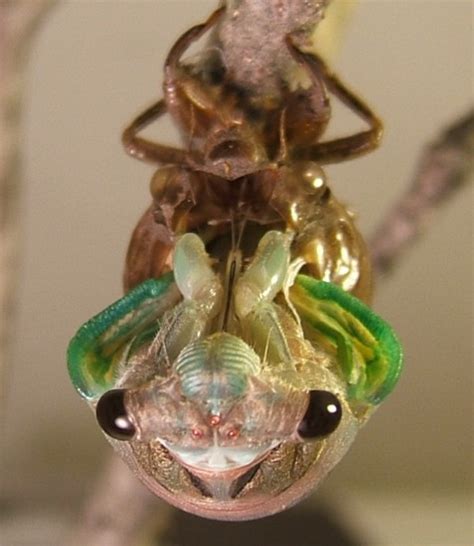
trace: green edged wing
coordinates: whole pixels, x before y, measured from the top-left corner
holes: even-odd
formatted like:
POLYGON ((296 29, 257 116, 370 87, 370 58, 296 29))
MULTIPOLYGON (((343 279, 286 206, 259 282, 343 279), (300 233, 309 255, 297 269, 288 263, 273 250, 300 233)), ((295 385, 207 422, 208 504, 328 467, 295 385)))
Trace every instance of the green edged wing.
POLYGON ((173 281, 173 274, 169 273, 157 279, 150 279, 135 287, 132 291, 81 326, 69 345, 67 355, 69 373, 74 386, 83 398, 92 399, 113 387, 129 354, 154 337, 159 329, 159 317, 169 308, 176 304, 179 296, 173 281))
POLYGON ((403 358, 401 345, 391 327, 362 302, 336 285, 299 274, 290 292, 290 299, 303 322, 311 326, 315 342, 336 353, 342 372, 348 383, 348 398, 364 403, 378 404, 392 391, 398 380, 402 367, 403 358))

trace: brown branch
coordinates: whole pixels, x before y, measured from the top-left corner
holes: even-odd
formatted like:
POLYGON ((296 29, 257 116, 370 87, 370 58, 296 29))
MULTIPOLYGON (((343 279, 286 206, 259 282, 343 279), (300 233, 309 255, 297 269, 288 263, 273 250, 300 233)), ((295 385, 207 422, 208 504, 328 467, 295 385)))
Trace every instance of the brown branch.
POLYGON ((107 462, 91 496, 87 500, 83 513, 80 517, 78 525, 67 544, 71 546, 129 546, 136 543, 136 537, 141 534, 143 523, 152 509, 156 509, 153 525, 155 531, 165 527, 171 509, 165 502, 158 499, 141 484, 117 455, 113 454, 107 462))
POLYGON ((444 130, 436 141, 427 147, 421 157, 417 171, 409 188, 386 216, 370 241, 370 246, 375 272, 383 274, 392 269, 400 256, 419 236, 427 220, 436 208, 443 204, 472 177, 474 152, 474 110, 471 110, 444 130))
MULTIPOLYGON (((22 102, 25 83, 25 67, 30 44, 39 23, 52 4, 53 0, 38 0, 32 3, 27 0, 0 1, 0 385, 5 389, 7 372, 5 368, 9 360, 7 355, 12 329, 16 288, 17 272, 21 249, 19 199, 21 180, 20 163, 22 102)), ((2 396, 2 404, 6 397, 2 396)))
POLYGON ((292 73, 293 63, 287 49, 284 45, 286 35, 292 33, 298 45, 310 45, 312 35, 316 26, 324 16, 325 10, 332 0, 285 0, 277 2, 266 0, 226 0, 227 10, 211 38, 210 45, 219 47, 223 63, 232 74, 233 81, 251 92, 268 95, 272 95, 278 92, 281 77, 286 78, 292 73))

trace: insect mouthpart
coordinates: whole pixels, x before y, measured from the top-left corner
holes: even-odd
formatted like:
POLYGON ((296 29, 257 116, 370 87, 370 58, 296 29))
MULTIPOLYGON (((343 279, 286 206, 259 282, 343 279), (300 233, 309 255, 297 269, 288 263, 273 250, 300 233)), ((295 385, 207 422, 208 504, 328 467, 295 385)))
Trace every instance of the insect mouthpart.
POLYGON ((199 470, 218 473, 225 472, 229 470, 241 469, 253 464, 258 460, 265 456, 266 453, 278 445, 278 442, 269 442, 261 446, 223 446, 219 444, 217 438, 215 438, 213 444, 209 447, 198 449, 187 449, 169 445, 165 442, 162 442, 165 447, 190 470, 201 471, 199 470))
POLYGON ((242 491, 253 479, 259 468, 259 463, 237 471, 222 473, 208 473, 196 472, 196 470, 188 470, 189 477, 193 485, 201 492, 204 497, 212 498, 216 501, 230 501, 238 496, 242 491))
POLYGON ((163 441, 163 445, 191 471, 200 472, 199 471, 221 473, 230 470, 234 470, 246 468, 250 465, 254 465, 256 461, 261 459, 272 449, 278 445, 278 442, 271 442, 265 446, 253 447, 224 447, 216 443, 206 449, 198 450, 182 449, 167 445, 163 441))

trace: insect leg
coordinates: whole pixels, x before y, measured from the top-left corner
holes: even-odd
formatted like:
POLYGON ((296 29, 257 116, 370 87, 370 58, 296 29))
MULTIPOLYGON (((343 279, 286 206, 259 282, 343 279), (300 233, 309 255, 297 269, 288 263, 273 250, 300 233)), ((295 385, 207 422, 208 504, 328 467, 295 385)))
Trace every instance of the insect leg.
POLYGON ((242 319, 251 312, 259 303, 272 301, 278 292, 282 289, 288 269, 290 258, 290 249, 291 237, 277 231, 268 231, 259 243, 255 256, 247 269, 239 279, 235 288, 234 305, 237 316, 242 319))
POLYGON ((292 356, 288 346, 284 329, 281 324, 278 311, 273 301, 278 292, 282 291, 287 274, 290 260, 290 249, 291 237, 278 231, 268 231, 259 243, 255 256, 249 266, 236 283, 234 299, 234 309, 242 327, 242 336, 257 352, 264 361, 286 363, 292 363, 292 356))
POLYGON ((270 206, 283 218, 288 227, 296 233, 292 245, 292 257, 304 260, 305 272, 319 279, 337 284, 347 291, 366 301, 371 301, 371 268, 365 243, 355 224, 353 216, 332 194, 327 184, 324 172, 316 163, 308 161, 292 162, 291 168, 283 166, 276 170, 268 171, 260 176, 266 176, 273 182, 273 193, 269 201, 270 206))
POLYGON ((383 131, 382 123, 366 103, 345 86, 336 75, 332 73, 322 59, 315 54, 301 51, 294 45, 289 35, 286 40, 290 53, 295 60, 307 70, 313 82, 317 82, 319 90, 321 78, 325 83, 327 88, 349 108, 369 125, 370 129, 349 136, 315 144, 295 150, 294 156, 298 159, 310 159, 321 164, 337 162, 359 156, 374 150, 378 147, 383 131))
POLYGON ((167 110, 165 101, 162 99, 157 102, 148 108, 132 121, 132 123, 122 132, 122 142, 128 154, 140 160, 162 164, 181 164, 185 163, 186 151, 169 146, 159 144, 137 136, 138 133, 164 114, 167 110))
POLYGON ((178 39, 169 52, 164 67, 164 91, 169 112, 177 120, 184 129, 187 136, 207 137, 209 120, 219 120, 225 124, 228 117, 228 109, 223 106, 222 100, 215 96, 203 82, 200 76, 187 70, 180 62, 182 56, 192 43, 202 37, 219 19, 226 8, 222 7, 216 10, 204 23, 191 28, 178 39))
MULTIPOLYGON (((205 23, 192 28, 180 37, 171 50, 165 63, 165 90, 167 94, 167 102, 163 98, 151 106, 138 116, 132 122, 124 131, 122 135, 122 142, 128 154, 141 160, 162 164, 182 164, 186 162, 187 152, 173 147, 156 143, 136 135, 175 106, 173 98, 178 84, 184 85, 183 75, 177 75, 179 59, 192 42, 196 40, 209 29, 213 26, 225 8, 220 8, 213 13, 205 23)), ((211 104, 202 89, 197 85, 191 86, 192 78, 186 91, 191 101, 207 111, 215 111, 215 103, 211 104)))
POLYGON ((213 26, 214 26, 225 10, 225 7, 221 7, 214 11, 204 23, 193 27, 187 31, 175 42, 168 55, 165 62, 165 73, 171 77, 174 77, 180 58, 192 43, 197 40, 213 26))
POLYGON ((165 225, 156 223, 154 212, 155 207, 152 204, 145 212, 140 219, 134 230, 127 250, 123 282, 125 292, 128 292, 136 286, 148 279, 162 276, 163 272, 170 269, 170 256, 172 249, 172 243, 169 239, 168 231, 165 225))
POLYGON ((187 233, 178 239, 175 246, 173 258, 174 279, 179 290, 183 296, 184 301, 171 309, 164 316, 159 334, 153 342, 152 348, 157 354, 157 361, 162 360, 161 355, 171 363, 176 359, 180 351, 190 343, 200 338, 209 331, 209 324, 219 311, 222 302, 223 288, 218 275, 213 271, 210 258, 201 239, 195 233, 187 233))

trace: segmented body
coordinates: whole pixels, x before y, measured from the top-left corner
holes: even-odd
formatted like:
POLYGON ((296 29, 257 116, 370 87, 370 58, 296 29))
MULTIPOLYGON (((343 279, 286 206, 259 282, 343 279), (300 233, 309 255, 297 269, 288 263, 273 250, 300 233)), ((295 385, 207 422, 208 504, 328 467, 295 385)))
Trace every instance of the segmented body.
POLYGON ((131 155, 164 164, 151 181, 153 204, 135 230, 128 253, 125 284, 130 293, 83 326, 70 343, 68 356, 69 370, 76 388, 96 412, 98 421, 115 448, 153 491, 184 510, 219 519, 250 519, 278 512, 307 495, 347 451, 359 428, 396 383, 401 367, 401 349, 390 327, 364 304, 371 299, 370 265, 365 246, 349 212, 331 194, 320 164, 359 154, 377 145, 381 126, 368 107, 348 91, 317 57, 298 51, 289 36, 285 45, 294 59, 308 71, 312 87, 291 91, 283 86, 277 100, 243 94, 219 66, 206 73, 178 62, 185 48, 218 20, 219 10, 205 24, 192 28, 175 43, 165 64, 165 98, 136 119, 124 134, 124 141, 131 155), (371 124, 368 131, 327 142, 318 142, 330 118, 328 88, 371 124), (187 151, 153 143, 137 136, 139 130, 168 110, 183 133, 187 151))

